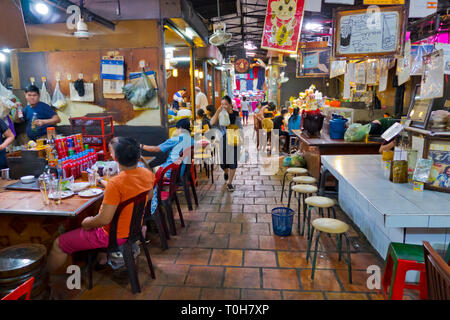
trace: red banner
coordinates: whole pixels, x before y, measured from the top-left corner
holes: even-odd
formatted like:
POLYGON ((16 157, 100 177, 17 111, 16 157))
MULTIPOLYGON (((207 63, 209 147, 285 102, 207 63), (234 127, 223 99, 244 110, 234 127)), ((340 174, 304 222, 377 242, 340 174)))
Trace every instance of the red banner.
POLYGON ((305 0, 268 0, 265 23, 262 39, 261 48, 277 51, 291 53, 296 53, 298 46, 302 24, 304 7, 305 0))

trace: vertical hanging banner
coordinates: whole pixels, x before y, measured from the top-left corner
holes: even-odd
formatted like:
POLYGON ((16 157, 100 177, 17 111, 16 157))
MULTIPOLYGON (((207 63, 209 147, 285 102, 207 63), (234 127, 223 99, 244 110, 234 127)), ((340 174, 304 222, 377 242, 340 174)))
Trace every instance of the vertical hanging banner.
POLYGON ((290 53, 297 53, 298 45, 302 25, 303 15, 305 4, 305 0, 268 0, 268 4, 266 13, 265 24, 261 44, 261 48, 276 51, 290 53))

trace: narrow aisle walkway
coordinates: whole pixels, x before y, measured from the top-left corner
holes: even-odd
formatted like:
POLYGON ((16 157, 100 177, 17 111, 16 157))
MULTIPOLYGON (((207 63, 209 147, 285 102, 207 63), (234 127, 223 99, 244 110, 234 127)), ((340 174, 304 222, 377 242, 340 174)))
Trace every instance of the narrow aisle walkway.
MULTIPOLYGON (((139 257, 140 281, 144 292, 138 295, 132 295, 126 273, 113 273, 110 269, 95 273, 93 290, 76 290, 69 293, 71 298, 82 299, 254 299, 307 299, 311 300, 334 299, 349 299, 354 300, 383 299, 376 290, 369 290, 366 285, 368 275, 366 270, 369 265, 379 265, 382 271, 384 264, 359 231, 356 231, 344 213, 338 210, 338 218, 347 222, 352 226, 349 232, 352 244, 353 284, 349 284, 346 263, 339 261, 334 239, 322 236, 319 249, 327 252, 318 254, 318 262, 314 281, 310 280, 311 262, 306 263, 306 238, 298 235, 296 215, 291 236, 279 237, 273 234, 270 211, 275 207, 287 205, 280 202, 282 171, 273 176, 261 175, 258 165, 244 164, 238 168, 235 180, 236 191, 230 194, 225 188, 222 170, 216 166, 214 186, 206 177, 204 171, 199 174, 199 207, 189 212, 185 203, 182 208, 186 226, 182 229, 177 219, 178 235, 171 238, 168 251, 161 251, 157 234, 153 234, 150 243, 152 259, 156 268, 156 280, 150 278, 143 254, 139 257)), ((418 297, 412 291, 408 291, 404 299, 414 299, 418 297)), ((257 152, 255 142, 248 152, 257 152)), ((253 131, 253 123, 244 129, 253 131)), ((297 205, 291 207, 297 212, 297 205)), ((184 202, 184 195, 179 197, 184 202)))

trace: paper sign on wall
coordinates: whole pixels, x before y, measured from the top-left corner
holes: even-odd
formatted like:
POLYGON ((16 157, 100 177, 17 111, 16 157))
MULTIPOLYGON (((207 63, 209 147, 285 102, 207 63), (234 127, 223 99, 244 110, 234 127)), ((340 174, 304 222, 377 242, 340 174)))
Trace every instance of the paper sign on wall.
POLYGON ((450 74, 450 44, 442 43, 435 43, 435 49, 438 50, 442 49, 444 52, 444 67, 443 67, 445 75, 446 74, 450 74))
POLYGON ((409 18, 420 18, 425 17, 432 14, 436 12, 438 3, 438 0, 410 0, 409 13, 409 18))
POLYGON ((321 1, 315 0, 305 0, 305 11, 316 12, 321 12, 321 1))

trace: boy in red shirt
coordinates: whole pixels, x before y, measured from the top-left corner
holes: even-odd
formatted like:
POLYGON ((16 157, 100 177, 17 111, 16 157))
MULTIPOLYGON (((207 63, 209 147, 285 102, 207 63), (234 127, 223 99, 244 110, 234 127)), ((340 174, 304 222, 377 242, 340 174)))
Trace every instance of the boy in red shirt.
MULTIPOLYGON (((110 179, 106 185, 103 202, 99 212, 96 216, 86 217, 81 224, 81 228, 67 232, 61 235, 55 240, 48 259, 48 267, 50 272, 54 272, 65 263, 67 256, 75 252, 108 247, 109 239, 109 225, 113 218, 116 210, 119 204, 148 190, 148 200, 151 200, 153 193, 153 188, 155 177, 151 171, 137 166, 140 156, 140 149, 138 143, 132 138, 119 137, 113 139, 109 145, 111 154, 114 160, 118 162, 120 170, 118 175, 110 179)), ((133 208, 133 204, 129 204, 122 212, 118 220, 117 233, 117 241, 118 245, 124 244, 128 236, 133 208)))

